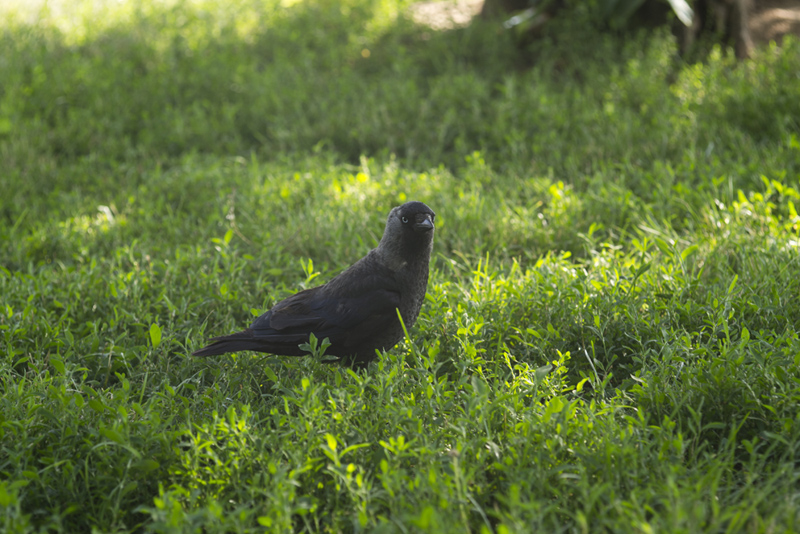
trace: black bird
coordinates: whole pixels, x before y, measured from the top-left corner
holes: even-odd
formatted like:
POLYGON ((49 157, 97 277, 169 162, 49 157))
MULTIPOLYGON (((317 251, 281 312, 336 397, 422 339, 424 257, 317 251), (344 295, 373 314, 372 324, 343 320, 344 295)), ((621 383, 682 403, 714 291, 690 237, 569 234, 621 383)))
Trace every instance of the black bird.
POLYGON ((380 244, 364 257, 324 285, 302 291, 285 299, 257 318, 246 330, 226 336, 212 338, 209 345, 192 354, 196 356, 208 356, 246 350, 289 356, 307 355, 298 345, 308 342, 311 332, 320 340, 328 337, 331 344, 325 353, 339 357, 338 362, 355 367, 364 367, 376 357, 376 350, 388 350, 401 340, 404 334, 397 313, 398 309, 406 327, 410 328, 416 321, 426 293, 430 258, 433 242, 435 212, 422 202, 412 201, 391 209, 380 244))

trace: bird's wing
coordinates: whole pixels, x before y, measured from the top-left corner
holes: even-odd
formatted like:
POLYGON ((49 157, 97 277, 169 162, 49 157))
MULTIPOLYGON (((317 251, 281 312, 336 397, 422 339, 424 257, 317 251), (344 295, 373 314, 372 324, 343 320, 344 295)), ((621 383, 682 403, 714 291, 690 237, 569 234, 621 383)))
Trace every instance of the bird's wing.
POLYGON ((354 336, 364 336, 392 321, 397 321, 396 309, 400 304, 400 293, 393 279, 381 273, 365 276, 348 285, 346 293, 341 295, 323 290, 324 286, 302 291, 280 302, 269 311, 255 320, 251 326, 256 336, 267 336, 300 334, 307 337, 311 331, 320 339, 326 337, 346 343, 354 336))

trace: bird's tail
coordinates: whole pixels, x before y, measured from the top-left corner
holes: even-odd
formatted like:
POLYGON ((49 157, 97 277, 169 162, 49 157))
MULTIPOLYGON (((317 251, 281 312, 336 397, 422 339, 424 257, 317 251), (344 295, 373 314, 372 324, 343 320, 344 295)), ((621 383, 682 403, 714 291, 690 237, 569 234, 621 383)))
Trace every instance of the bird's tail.
POLYGON ((257 351, 263 348, 263 342, 254 338, 252 330, 248 329, 229 335, 212 338, 210 344, 192 353, 193 356, 210 356, 219 355, 231 352, 250 350, 257 351))

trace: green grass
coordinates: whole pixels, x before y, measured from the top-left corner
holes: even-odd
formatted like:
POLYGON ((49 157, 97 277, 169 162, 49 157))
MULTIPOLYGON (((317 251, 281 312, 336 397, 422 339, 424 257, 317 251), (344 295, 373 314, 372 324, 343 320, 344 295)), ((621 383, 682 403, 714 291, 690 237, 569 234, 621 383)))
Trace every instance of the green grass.
POLYGON ((616 41, 574 21, 551 25, 551 35, 526 52, 490 23, 439 33, 405 20, 406 4, 393 2, 141 2, 103 3, 74 1, 37 12, 4 13, 0 25, 0 429, 0 529, 6 532, 678 532, 790 532, 800 529, 800 216, 800 43, 789 39, 742 64, 716 51, 705 64, 683 65, 665 32, 616 41), (210 336, 231 332, 288 294, 325 281, 376 245, 389 209, 409 198, 425 201, 438 215, 428 300, 410 336, 362 374, 324 365, 314 358, 286 359, 246 353, 206 359, 187 356, 210 336))

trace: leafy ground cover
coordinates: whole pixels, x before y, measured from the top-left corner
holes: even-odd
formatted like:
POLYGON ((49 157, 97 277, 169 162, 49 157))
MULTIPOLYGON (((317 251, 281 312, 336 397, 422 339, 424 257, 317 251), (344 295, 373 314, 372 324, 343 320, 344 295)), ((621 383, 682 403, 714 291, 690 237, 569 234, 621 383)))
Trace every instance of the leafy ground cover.
POLYGON ((296 531, 479 532, 788 532, 800 529, 800 300, 800 79, 800 46, 789 39, 741 65, 717 51, 705 64, 680 65, 667 34, 651 34, 621 41, 596 33, 584 21, 564 22, 532 50, 522 50, 489 23, 439 33, 407 21, 405 4, 390 2, 202 2, 47 3, 40 13, 8 12, 0 26, 0 336, 0 524, 5 532, 208 532, 296 531), (187 356, 211 335, 231 332, 286 295, 326 280, 377 244, 389 208, 413 197, 437 211, 435 254, 426 305, 409 337, 362 374, 322 365, 313 357, 290 360, 248 353, 207 359, 187 356))

